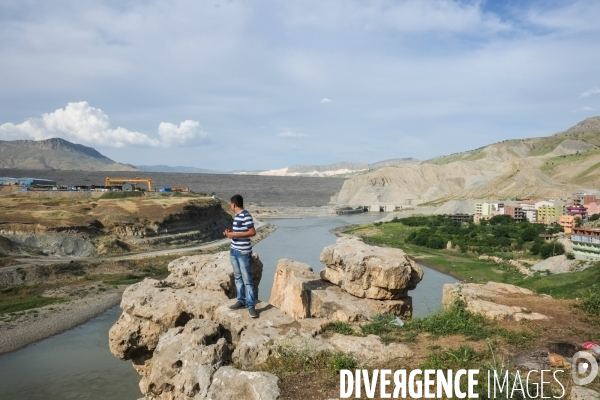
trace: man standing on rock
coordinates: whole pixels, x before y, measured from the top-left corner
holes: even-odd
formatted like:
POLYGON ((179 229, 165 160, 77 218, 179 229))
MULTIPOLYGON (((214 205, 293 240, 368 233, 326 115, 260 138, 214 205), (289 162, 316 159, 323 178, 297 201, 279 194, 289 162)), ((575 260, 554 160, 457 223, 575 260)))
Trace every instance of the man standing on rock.
POLYGON ((231 239, 230 258, 234 273, 235 282, 237 297, 237 302, 229 308, 233 310, 237 310, 246 307, 251 318, 257 318, 258 314, 255 308, 255 293, 251 270, 252 243, 250 238, 256 234, 252 217, 248 211, 244 209, 243 202, 243 197, 240 195, 234 195, 230 201, 230 206, 235 215, 233 222, 233 230, 226 229, 223 234, 227 237, 231 239))

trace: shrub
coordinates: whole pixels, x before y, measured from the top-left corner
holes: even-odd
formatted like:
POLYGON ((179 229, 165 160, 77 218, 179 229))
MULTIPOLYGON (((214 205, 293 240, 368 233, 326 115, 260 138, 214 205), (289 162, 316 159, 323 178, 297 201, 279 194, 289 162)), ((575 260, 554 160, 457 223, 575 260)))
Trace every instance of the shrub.
POLYGON ((554 242, 549 242, 544 244, 540 247, 539 252, 540 256, 544 259, 554 256, 563 254, 565 253, 565 249, 563 244, 556 241, 552 241, 554 242))
POLYGON ((446 241, 440 236, 434 235, 436 236, 431 236, 427 241, 426 246, 429 248, 438 249, 442 249, 446 247, 446 241))
POLYGON ((600 316, 600 288, 598 285, 594 285, 588 289, 582 297, 582 303, 576 306, 581 309, 588 314, 595 316, 600 316))
POLYGON ((533 241, 538 237, 538 233, 536 229, 533 227, 527 227, 522 231, 520 235, 522 240, 525 242, 529 242, 533 241))
POLYGON ((573 252, 567 252, 566 254, 566 258, 570 260, 574 260, 575 258, 575 256, 573 252))

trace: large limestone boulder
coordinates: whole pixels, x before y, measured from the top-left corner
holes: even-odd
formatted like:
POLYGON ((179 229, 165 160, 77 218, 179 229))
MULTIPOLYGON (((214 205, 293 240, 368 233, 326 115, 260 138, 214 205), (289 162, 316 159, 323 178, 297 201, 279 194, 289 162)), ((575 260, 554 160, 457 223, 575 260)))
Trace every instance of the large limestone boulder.
POLYGON ((442 303, 445 308, 449 308, 453 304, 455 300, 459 298, 466 302, 466 309, 474 313, 480 314, 489 319, 512 319, 517 321, 524 320, 538 320, 549 319, 546 315, 532 311, 525 306, 506 304, 502 304, 514 302, 517 299, 524 299, 523 304, 529 299, 542 298, 545 297, 536 294, 530 290, 513 285, 494 282, 488 282, 487 284, 461 283, 444 284, 443 291, 442 303))
POLYGON ((275 400, 279 398, 280 392, 278 385, 278 378, 274 375, 264 372, 251 372, 243 371, 230 367, 222 367, 214 375, 211 387, 208 393, 207 399, 212 400, 229 400, 233 399, 264 400, 275 400))
POLYGON ((154 351, 151 372, 140 381, 140 388, 143 393, 150 398, 155 399, 195 398, 202 399, 206 398, 213 374, 228 357, 229 348, 226 340, 223 336, 218 324, 208 320, 193 319, 184 327, 173 328, 163 335, 154 351))
POLYGON ((269 303, 290 315, 291 317, 299 319, 310 317, 310 286, 316 282, 321 281, 320 277, 314 274, 312 267, 306 264, 286 259, 283 259, 278 262, 276 270, 269 303))
POLYGON ((405 344, 397 343, 384 344, 378 336, 374 335, 369 335, 365 337, 350 336, 335 333, 325 341, 332 346, 335 350, 342 352, 346 352, 352 355, 363 364, 379 365, 400 359, 413 356, 413 353, 405 344))
MULTIPOLYGON (((190 256, 184 256, 169 263, 168 268, 170 274, 166 281, 171 282, 175 282, 180 285, 193 285, 199 289, 205 289, 211 291, 221 291, 230 298, 236 298, 236 291, 232 267, 230 261, 229 252, 222 252, 215 254, 200 255, 190 256)), ((255 289, 255 293, 258 299, 258 286, 262 277, 263 265, 256 253, 252 253, 251 268, 255 289)))
POLYGON ((400 249, 371 246, 354 237, 342 237, 334 244, 325 248, 321 254, 320 259, 327 267, 321 271, 321 278, 335 284, 354 296, 365 298, 384 300, 399 299, 407 296, 407 290, 414 290, 423 277, 423 270, 400 249))
POLYGON ((339 287, 323 281, 317 286, 311 287, 310 296, 310 313, 311 317, 350 322, 369 320, 380 314, 389 314, 402 317, 404 319, 410 319, 412 316, 412 298, 408 296, 398 300, 379 300, 359 298, 352 295, 346 292, 339 287))
POLYGON ((293 318, 300 319, 313 317, 350 322, 368 320, 379 314, 390 314, 410 319, 412 311, 412 299, 408 296, 398 300, 377 300, 360 298, 346 292, 339 287, 321 279, 318 275, 314 274, 312 267, 306 264, 290 260, 282 259, 278 263, 269 303, 283 311, 293 318))

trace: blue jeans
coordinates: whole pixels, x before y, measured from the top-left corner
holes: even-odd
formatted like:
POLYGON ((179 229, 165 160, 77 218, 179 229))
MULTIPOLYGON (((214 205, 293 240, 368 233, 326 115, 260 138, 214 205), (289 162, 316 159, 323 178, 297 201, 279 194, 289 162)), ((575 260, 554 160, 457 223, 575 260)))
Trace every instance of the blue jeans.
POLYGON ((237 300, 243 304, 245 304, 247 308, 255 308, 255 294, 254 285, 251 272, 251 252, 243 253, 238 250, 230 249, 230 259, 233 269, 237 296, 237 300))

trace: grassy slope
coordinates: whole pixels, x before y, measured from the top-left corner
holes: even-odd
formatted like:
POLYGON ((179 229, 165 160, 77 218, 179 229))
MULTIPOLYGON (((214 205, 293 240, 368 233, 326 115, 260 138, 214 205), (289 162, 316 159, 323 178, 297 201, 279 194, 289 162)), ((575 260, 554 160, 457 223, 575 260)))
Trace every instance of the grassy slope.
POLYGON ((345 232, 360 236, 368 243, 400 248, 421 261, 425 264, 447 272, 467 282, 484 283, 491 281, 506 283, 528 288, 540 293, 549 294, 557 298, 575 298, 580 296, 594 284, 600 282, 600 263, 583 271, 557 275, 524 277, 515 268, 485 260, 479 260, 477 254, 471 253, 462 253, 455 251, 432 249, 405 243, 406 235, 417 228, 407 227, 399 223, 389 223, 377 226, 371 225, 362 226, 350 229, 345 232))

